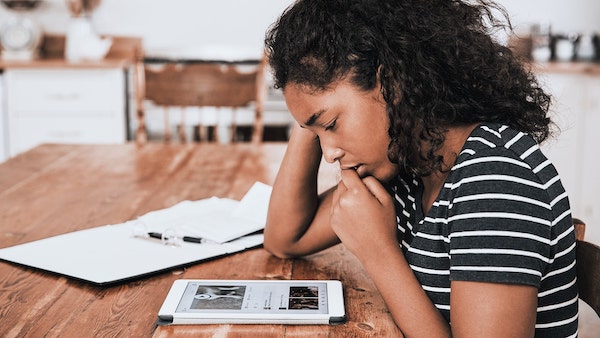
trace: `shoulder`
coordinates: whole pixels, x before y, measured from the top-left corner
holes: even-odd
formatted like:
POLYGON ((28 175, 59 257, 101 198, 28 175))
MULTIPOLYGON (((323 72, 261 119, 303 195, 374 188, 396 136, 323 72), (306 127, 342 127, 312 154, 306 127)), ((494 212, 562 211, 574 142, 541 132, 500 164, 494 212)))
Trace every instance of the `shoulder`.
POLYGON ((451 171, 463 173, 459 176, 477 173, 482 174, 515 175, 522 178, 526 178, 542 184, 557 178, 557 173, 553 165, 542 152, 538 144, 530 135, 513 129, 505 125, 489 123, 485 123, 475 128, 465 143, 451 171))
POLYGON ((505 125, 488 123, 480 125, 472 131, 458 157, 457 163, 464 161, 470 158, 484 156, 490 154, 501 154, 505 156, 518 158, 525 162, 529 162, 530 155, 540 151, 539 146, 532 137, 522 132, 517 131, 505 125))
POLYGON ((522 227, 514 227, 523 230, 530 231, 546 238, 551 238, 556 235, 554 231, 562 232, 568 230, 570 209, 567 195, 557 172, 552 164, 541 151, 537 143, 528 135, 505 126, 492 124, 484 124, 474 130, 465 145, 450 173, 444 187, 444 196, 449 206, 449 216, 462 219, 469 215, 488 218, 489 224, 497 223, 500 227, 512 226, 522 222, 522 227), (541 226, 535 230, 530 226, 533 222, 541 226), (550 225, 560 223, 560 227, 554 228, 550 225))

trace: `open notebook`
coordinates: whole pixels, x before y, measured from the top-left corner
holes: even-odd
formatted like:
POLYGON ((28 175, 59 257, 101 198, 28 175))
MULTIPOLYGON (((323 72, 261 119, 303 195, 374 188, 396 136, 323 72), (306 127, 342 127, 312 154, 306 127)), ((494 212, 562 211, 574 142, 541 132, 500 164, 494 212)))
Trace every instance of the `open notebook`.
POLYGON ((23 265, 32 267, 101 285, 116 283, 230 254, 259 246, 263 243, 263 236, 260 232, 265 224, 271 187, 257 181, 241 201, 214 197, 197 201, 184 201, 169 208, 150 212, 136 219, 119 224, 107 225, 69 233, 6 248, 0 249, 0 259, 23 265), (201 239, 200 244, 189 240, 201 239))

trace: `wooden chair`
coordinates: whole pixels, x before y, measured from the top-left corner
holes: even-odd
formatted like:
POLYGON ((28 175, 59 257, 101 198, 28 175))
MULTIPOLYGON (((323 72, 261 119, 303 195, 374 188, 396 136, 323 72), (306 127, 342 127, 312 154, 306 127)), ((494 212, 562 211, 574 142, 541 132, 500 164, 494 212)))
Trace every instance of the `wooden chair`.
POLYGON ((587 304, 600 316, 600 247, 594 244, 584 241, 585 229, 585 223, 578 219, 573 219, 577 241, 577 281, 579 294, 579 298, 587 304))
MULTIPOLYGON (((165 63, 156 65, 146 64, 144 74, 145 98, 164 108, 165 126, 163 138, 167 141, 171 139, 169 124, 169 107, 204 107, 208 106, 220 108, 227 107, 231 108, 234 114, 231 129, 231 141, 237 141, 236 136, 235 110, 241 107, 247 107, 254 102, 254 118, 251 138, 251 142, 261 142, 263 137, 263 106, 266 93, 265 80, 265 60, 261 60, 257 65, 238 65, 231 63, 207 62, 199 62, 165 63)), ((182 123, 178 128, 179 139, 184 143, 187 139, 183 126, 184 114, 182 112, 182 123)), ((201 124, 197 126, 198 138, 202 140, 207 139, 201 124)))

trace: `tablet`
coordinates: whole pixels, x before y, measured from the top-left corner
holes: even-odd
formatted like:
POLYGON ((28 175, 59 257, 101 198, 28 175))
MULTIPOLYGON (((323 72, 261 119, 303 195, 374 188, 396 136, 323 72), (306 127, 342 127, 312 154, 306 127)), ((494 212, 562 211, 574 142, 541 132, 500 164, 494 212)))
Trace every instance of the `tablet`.
POLYGON ((257 324, 336 324, 345 322, 345 312, 342 285, 340 281, 328 280, 201 280, 181 279, 174 282, 158 314, 158 325, 181 324, 211 324, 220 323, 257 324))

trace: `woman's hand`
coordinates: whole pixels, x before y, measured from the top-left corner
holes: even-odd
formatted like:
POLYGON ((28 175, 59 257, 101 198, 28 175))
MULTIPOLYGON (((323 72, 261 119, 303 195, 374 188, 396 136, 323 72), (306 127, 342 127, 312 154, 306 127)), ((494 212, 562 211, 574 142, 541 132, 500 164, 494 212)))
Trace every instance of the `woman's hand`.
POLYGON ((449 337, 449 326, 428 297, 407 263, 397 241, 397 230, 395 209, 392 197, 379 181, 373 177, 360 178, 354 170, 342 170, 342 179, 333 195, 330 218, 333 230, 344 244, 361 262, 377 287, 388 307, 397 325, 406 336, 425 337, 449 337))
POLYGON ((378 180, 370 176, 361 179, 355 170, 348 169, 341 172, 341 179, 333 196, 331 211, 331 225, 336 234, 349 250, 353 252, 360 260, 367 258, 364 254, 375 253, 373 246, 384 248, 390 246, 398 247, 396 232, 396 218, 394 204, 389 193, 378 180))

